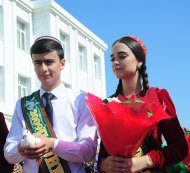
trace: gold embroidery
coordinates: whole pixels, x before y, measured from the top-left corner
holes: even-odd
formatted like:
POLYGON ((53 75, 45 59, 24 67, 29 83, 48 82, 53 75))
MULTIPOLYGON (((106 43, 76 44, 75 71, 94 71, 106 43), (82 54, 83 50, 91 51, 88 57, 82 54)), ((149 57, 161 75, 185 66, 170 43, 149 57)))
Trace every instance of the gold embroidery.
POLYGON ((52 152, 49 152, 45 154, 44 157, 45 157, 44 160, 45 161, 49 171, 52 173, 61 173, 65 171, 63 170, 61 164, 59 162, 58 156, 57 158, 55 155, 54 156, 52 152))

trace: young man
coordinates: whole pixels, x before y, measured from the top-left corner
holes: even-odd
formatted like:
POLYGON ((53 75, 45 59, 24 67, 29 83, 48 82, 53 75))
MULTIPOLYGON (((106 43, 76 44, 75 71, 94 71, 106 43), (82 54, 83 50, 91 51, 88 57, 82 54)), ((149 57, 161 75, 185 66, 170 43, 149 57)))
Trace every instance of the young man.
POLYGON ((52 172, 59 173, 65 172, 66 173, 84 173, 85 171, 81 163, 91 161, 95 158, 97 143, 97 138, 96 129, 94 125, 89 111, 85 103, 85 93, 75 93, 69 89, 65 88, 61 80, 61 70, 63 70, 65 65, 64 52, 62 47, 60 41, 53 37, 49 36, 42 36, 35 41, 31 48, 31 54, 32 60, 36 74, 41 83, 41 88, 32 94, 17 101, 10 131, 8 135, 4 149, 4 153, 7 160, 11 163, 16 163, 23 162, 23 167, 24 173, 52 172), (32 145, 23 146, 21 141, 23 137, 23 130, 28 129, 36 137, 40 138, 41 142, 31 146, 32 145), (51 100, 46 100, 49 92, 50 94, 51 100))

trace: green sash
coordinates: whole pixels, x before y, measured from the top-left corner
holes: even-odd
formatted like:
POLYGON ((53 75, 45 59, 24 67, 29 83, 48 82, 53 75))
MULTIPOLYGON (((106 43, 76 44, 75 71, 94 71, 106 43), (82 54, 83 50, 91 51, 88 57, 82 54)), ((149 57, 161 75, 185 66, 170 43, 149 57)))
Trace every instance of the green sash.
MULTIPOLYGON (((51 137, 56 138, 56 136, 51 125, 46 113, 44 107, 40 98, 39 89, 38 91, 34 92, 30 95, 22 98, 21 101, 22 109, 27 129, 29 129, 31 133, 37 133, 45 135, 47 137, 51 137)), ((38 160, 38 162, 40 166, 40 170, 44 173, 71 173, 69 166, 66 160, 63 159, 55 155, 50 151, 47 152, 47 153, 42 156, 38 160)))

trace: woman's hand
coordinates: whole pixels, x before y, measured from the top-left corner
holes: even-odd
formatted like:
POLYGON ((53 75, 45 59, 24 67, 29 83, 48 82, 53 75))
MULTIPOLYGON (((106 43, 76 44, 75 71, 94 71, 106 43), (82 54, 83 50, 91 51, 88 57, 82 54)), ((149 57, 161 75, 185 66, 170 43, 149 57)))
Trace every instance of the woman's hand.
POLYGON ((151 168, 153 165, 151 158, 147 155, 143 155, 145 156, 137 157, 133 157, 132 160, 132 164, 131 171, 132 173, 135 172, 141 171, 147 168, 151 168))
POLYGON ((43 155, 50 150, 52 150, 53 146, 55 141, 54 138, 50 138, 43 136, 45 135, 39 134, 33 134, 34 136, 39 138, 41 139, 40 143, 33 145, 35 146, 30 146, 22 147, 20 142, 17 147, 18 147, 18 152, 22 155, 30 159, 37 159, 43 155))
POLYGON ((129 158, 123 158, 115 156, 109 156, 101 161, 100 165, 100 169, 102 173, 104 172, 107 173, 135 173, 144 169, 152 167, 152 163, 149 157, 150 156, 145 155, 145 156, 129 158))

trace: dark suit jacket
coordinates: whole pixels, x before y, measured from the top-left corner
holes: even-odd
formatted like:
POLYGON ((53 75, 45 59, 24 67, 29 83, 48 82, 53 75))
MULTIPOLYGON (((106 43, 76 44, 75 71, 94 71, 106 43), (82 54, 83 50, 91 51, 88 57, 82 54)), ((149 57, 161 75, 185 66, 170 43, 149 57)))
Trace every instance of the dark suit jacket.
POLYGON ((12 173, 14 165, 8 163, 4 157, 4 153, 3 149, 6 139, 6 138, 8 134, 8 130, 5 120, 3 113, 0 112, 0 172, 3 173, 12 173))

